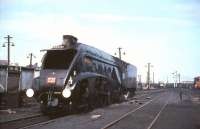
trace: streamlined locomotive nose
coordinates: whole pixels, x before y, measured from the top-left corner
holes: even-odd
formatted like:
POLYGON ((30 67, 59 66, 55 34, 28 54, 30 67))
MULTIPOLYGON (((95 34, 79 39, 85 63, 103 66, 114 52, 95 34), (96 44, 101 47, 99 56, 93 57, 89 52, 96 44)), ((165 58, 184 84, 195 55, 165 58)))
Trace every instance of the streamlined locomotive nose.
POLYGON ((66 77, 68 70, 43 70, 42 72, 41 70, 40 81, 40 86, 49 87, 53 86, 56 87, 62 87, 64 86, 66 77))

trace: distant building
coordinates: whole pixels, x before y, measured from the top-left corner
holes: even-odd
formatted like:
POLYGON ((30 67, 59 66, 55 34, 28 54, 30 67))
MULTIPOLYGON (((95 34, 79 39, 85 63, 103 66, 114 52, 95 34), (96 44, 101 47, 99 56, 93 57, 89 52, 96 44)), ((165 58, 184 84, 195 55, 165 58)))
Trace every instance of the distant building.
POLYGON ((8 61, 6 60, 0 60, 0 65, 7 65, 8 63, 8 61))
POLYGON ((181 83, 181 87, 186 88, 192 88, 194 84, 194 81, 182 81, 181 83))

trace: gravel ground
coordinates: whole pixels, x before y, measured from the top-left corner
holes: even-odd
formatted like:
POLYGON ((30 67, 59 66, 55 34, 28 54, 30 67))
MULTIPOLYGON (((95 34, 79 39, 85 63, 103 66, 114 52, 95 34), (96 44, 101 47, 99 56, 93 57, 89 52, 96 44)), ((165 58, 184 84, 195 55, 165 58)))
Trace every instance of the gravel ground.
POLYGON ((40 111, 39 105, 38 103, 34 103, 34 104, 19 108, 11 108, 4 110, 0 110, 0 123, 2 123, 18 119, 25 118, 29 116, 33 116, 37 114, 38 114, 42 113, 40 111))

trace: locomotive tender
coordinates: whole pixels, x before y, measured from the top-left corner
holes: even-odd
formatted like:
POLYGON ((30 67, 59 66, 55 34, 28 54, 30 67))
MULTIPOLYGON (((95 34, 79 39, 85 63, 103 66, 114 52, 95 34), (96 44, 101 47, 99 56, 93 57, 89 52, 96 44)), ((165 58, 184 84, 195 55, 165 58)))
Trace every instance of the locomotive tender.
POLYGON ((45 112, 49 111, 53 109, 63 108, 72 110, 84 107, 94 108, 94 107, 107 105, 111 103, 121 101, 129 96, 135 92, 137 84, 136 77, 137 79, 137 71, 136 67, 104 52, 100 50, 90 46, 77 42, 77 38, 73 36, 69 35, 63 35, 63 44, 48 50, 43 50, 47 52, 46 53, 43 58, 41 71, 39 77, 35 79, 35 83, 32 89, 28 89, 26 93, 30 97, 34 96, 40 102, 42 111, 45 112))

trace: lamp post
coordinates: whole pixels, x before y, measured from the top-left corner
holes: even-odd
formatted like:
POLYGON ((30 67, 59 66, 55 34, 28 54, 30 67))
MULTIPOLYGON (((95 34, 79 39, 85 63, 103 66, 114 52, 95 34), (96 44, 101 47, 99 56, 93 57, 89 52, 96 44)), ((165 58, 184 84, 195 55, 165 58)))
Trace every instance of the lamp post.
POLYGON ((10 45, 13 46, 15 46, 14 43, 10 42, 11 37, 12 38, 14 38, 9 35, 6 35, 8 36, 3 38, 7 39, 7 43, 6 41, 2 46, 2 47, 6 47, 6 43, 7 45, 7 52, 8 52, 7 56, 8 66, 10 65, 10 45))
POLYGON ((29 66, 31 69, 32 65, 32 62, 33 58, 36 58, 35 54, 34 56, 33 53, 29 53, 30 54, 26 57, 31 59, 30 60, 29 66))
POLYGON ((174 87, 177 87, 179 83, 179 87, 180 85, 180 78, 181 74, 176 71, 172 73, 174 80, 175 80, 174 87))
MULTIPOLYGON (((121 81, 123 79, 123 75, 125 75, 125 72, 124 71, 126 66, 125 66, 124 62, 121 62, 120 64, 122 68, 122 70, 120 75, 121 81)), ((121 49, 123 48, 119 47, 118 50, 119 59, 121 60, 122 58, 121 53, 121 49)), ((125 55, 125 51, 123 54, 125 55)), ((117 55, 116 52, 115 55, 117 55)), ((122 84, 122 83, 121 82, 121 84, 122 84)))

